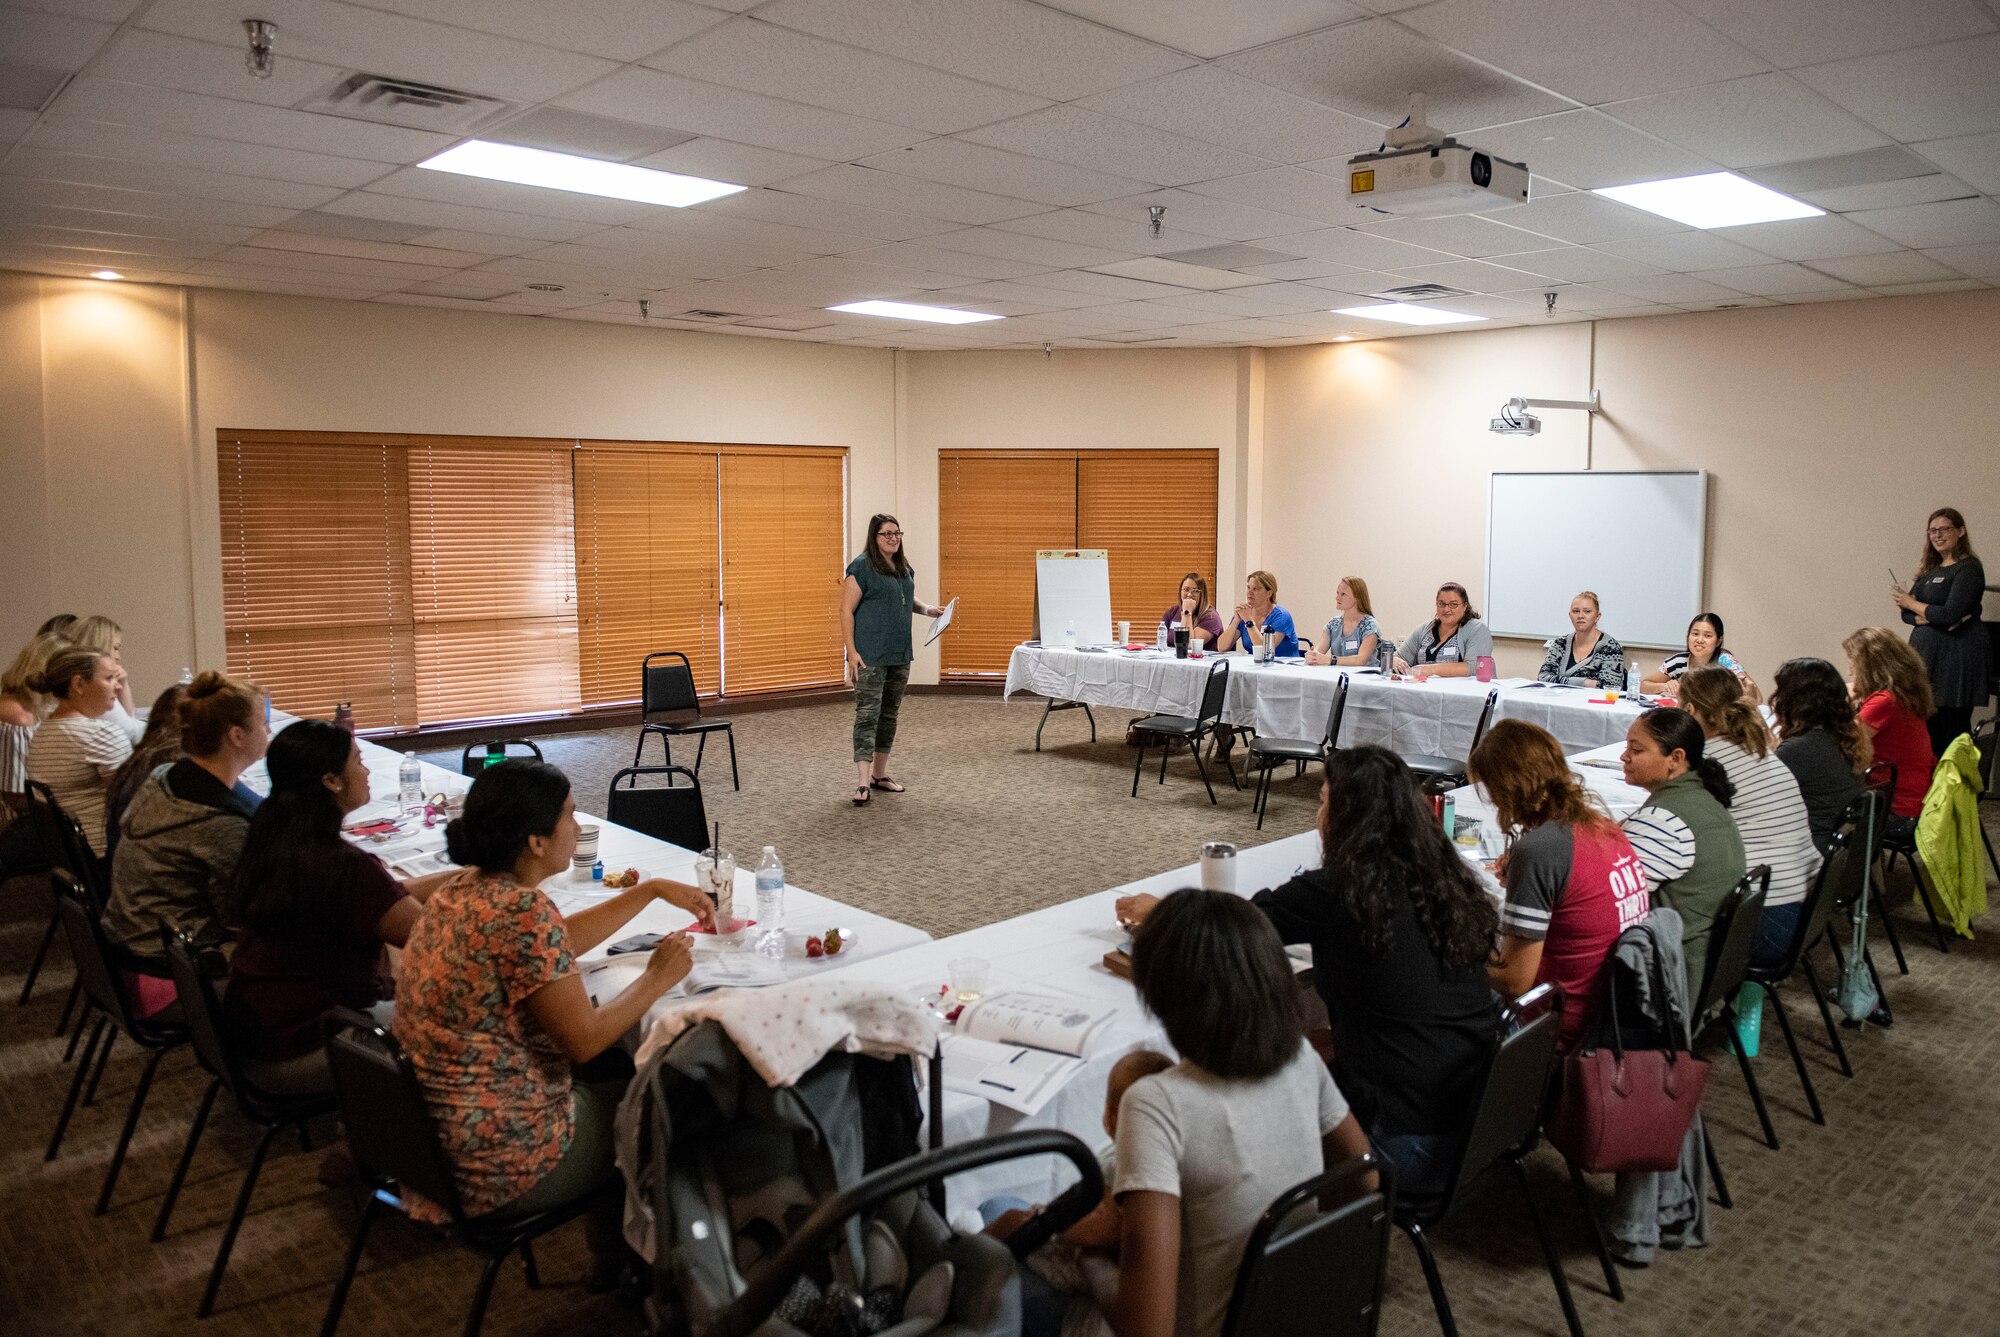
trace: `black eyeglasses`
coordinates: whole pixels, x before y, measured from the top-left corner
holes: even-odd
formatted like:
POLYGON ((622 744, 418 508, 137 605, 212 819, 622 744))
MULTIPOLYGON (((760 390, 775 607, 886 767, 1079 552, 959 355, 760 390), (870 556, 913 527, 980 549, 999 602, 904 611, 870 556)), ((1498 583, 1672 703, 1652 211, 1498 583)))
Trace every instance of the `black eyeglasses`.
POLYGON ((1929 528, 1926 533, 1930 536, 1950 536, 1955 530, 1956 526, 1939 526, 1929 528))
POLYGON ((884 530, 878 532, 878 537, 884 538, 899 539, 904 536, 902 531, 894 531, 884 530))

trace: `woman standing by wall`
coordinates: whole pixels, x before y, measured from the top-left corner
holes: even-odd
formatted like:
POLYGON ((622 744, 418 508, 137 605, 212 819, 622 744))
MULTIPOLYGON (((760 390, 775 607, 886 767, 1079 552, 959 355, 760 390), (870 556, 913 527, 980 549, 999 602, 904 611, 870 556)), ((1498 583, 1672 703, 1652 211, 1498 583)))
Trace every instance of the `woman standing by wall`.
POLYGON ((1936 708, 1927 724, 1933 753, 1941 756, 1952 740, 1969 730, 1972 711, 1986 702, 1988 691, 1988 637, 1981 618, 1984 583, 1983 565, 1970 546, 1962 515, 1947 506, 1931 513, 1917 572, 1908 591, 1892 586, 1892 598, 1901 610, 1902 621, 1912 626, 1910 641, 1928 671, 1936 708))
POLYGON ((889 760, 913 655, 912 616, 941 616, 943 609, 916 600, 914 572, 903 553, 903 533, 894 515, 876 514, 870 519, 865 550, 847 565, 843 590, 842 623, 848 661, 855 675, 856 715, 853 733, 854 786, 851 799, 855 807, 866 806, 875 790, 901 794, 905 788, 889 775, 889 760))

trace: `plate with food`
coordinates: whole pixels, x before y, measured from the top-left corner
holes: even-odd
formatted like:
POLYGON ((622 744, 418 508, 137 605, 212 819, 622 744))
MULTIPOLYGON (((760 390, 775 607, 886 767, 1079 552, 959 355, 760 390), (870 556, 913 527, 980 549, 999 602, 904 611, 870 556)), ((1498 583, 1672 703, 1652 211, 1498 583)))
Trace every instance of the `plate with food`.
POLYGON ((830 927, 822 930, 788 930, 786 934, 786 956, 822 962, 845 958, 852 953, 857 934, 850 928, 830 927))

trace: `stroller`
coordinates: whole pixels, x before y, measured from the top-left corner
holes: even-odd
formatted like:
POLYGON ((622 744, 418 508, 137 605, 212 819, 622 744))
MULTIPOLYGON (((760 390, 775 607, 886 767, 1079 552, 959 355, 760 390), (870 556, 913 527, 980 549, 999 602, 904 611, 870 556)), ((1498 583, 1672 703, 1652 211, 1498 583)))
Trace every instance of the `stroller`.
POLYGON ((627 1238, 650 1233, 651 1280, 647 1326, 658 1337, 922 1337, 1018 1337, 1020 1322, 1019 1260, 1088 1213, 1105 1188, 1096 1159, 1079 1139, 1053 1129, 1017 1132, 941 1149, 941 1100, 937 1052, 928 1054, 932 1148, 921 1154, 914 1054, 825 1053, 793 1086, 768 1086, 717 1019, 696 1022, 645 1058, 620 1113, 621 1161, 628 1183, 627 1238), (944 1221, 942 1180, 1002 1160, 1050 1154, 1067 1158, 1080 1180, 1007 1241, 955 1233, 944 1221))

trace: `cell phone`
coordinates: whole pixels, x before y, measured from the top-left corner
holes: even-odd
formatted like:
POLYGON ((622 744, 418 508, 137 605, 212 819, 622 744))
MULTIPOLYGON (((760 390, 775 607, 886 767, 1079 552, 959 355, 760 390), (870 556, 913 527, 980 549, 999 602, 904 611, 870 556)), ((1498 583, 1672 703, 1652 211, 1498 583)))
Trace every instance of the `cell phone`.
POLYGON ((626 937, 610 945, 607 949, 607 955, 616 955, 652 951, 663 940, 665 935, 654 933, 641 933, 626 937))
POLYGON ((1893 585, 1898 588, 1902 588, 1902 583, 1896 575, 1892 568, 1885 568, 1890 576, 1893 585))

